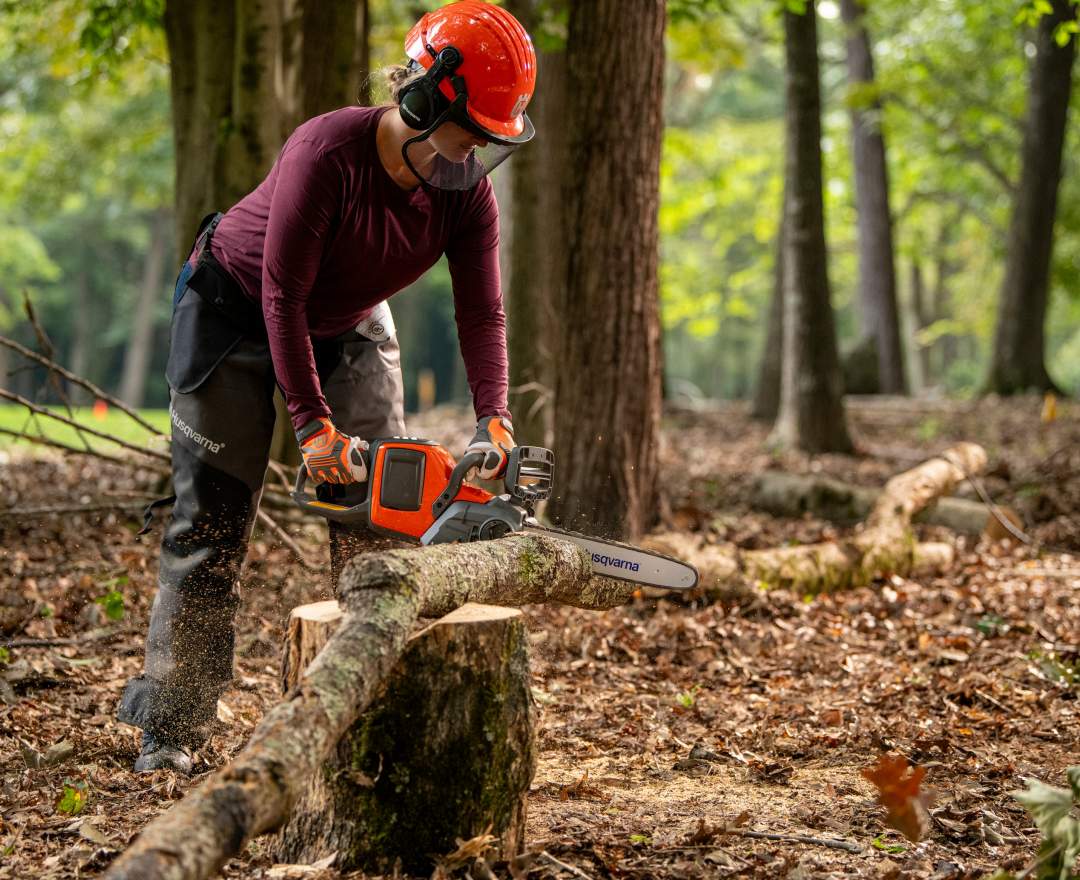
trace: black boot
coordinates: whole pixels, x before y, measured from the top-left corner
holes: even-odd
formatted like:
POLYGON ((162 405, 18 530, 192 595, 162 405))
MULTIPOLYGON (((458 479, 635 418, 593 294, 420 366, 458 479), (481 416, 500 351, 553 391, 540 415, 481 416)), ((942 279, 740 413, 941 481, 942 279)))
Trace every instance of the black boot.
POLYGON ((139 773, 146 773, 161 769, 169 769, 185 775, 190 775, 193 767, 192 754, 188 749, 168 743, 145 731, 142 736, 142 746, 140 754, 134 765, 134 772, 139 773))

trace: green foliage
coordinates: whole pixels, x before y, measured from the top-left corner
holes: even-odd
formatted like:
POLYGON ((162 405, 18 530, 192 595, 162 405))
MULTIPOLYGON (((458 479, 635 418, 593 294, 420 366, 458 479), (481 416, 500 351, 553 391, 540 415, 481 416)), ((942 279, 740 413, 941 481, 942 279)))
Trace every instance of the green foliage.
POLYGON ((1032 778, 1025 779, 1026 789, 1010 792, 1030 813, 1042 837, 1036 860, 1036 871, 1031 875, 1038 880, 1067 880, 1074 875, 1072 869, 1080 855, 1080 819, 1074 814, 1080 806, 1080 766, 1073 766, 1066 771, 1069 788, 1054 787, 1032 778))
POLYGON ((89 795, 88 786, 85 781, 64 779, 62 792, 55 806, 57 812, 72 816, 81 813, 87 804, 89 795))
POLYGON ((692 709, 696 702, 696 695, 701 689, 701 685, 695 685, 687 691, 679 693, 676 698, 679 705, 686 709, 692 709))
POLYGON ((890 844, 885 841, 883 836, 880 835, 871 841, 871 845, 876 849, 891 854, 898 854, 906 851, 908 847, 898 844, 890 844))
POLYGON ((118 621, 123 619, 125 611, 125 603, 123 595, 117 588, 126 585, 129 579, 125 574, 101 583, 100 586, 109 588, 108 592, 94 600, 95 604, 102 605, 107 620, 118 621))

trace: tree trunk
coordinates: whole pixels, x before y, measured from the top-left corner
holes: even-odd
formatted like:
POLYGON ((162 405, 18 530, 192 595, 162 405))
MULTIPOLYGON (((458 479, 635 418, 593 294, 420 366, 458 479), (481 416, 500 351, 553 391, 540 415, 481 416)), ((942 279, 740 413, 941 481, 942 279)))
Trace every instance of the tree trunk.
POLYGON ((658 303, 658 220, 665 12, 663 0, 575 0, 570 5, 566 59, 566 122, 569 162, 563 181, 564 209, 559 247, 566 249, 565 276, 558 307, 554 446, 559 450, 561 491, 549 501, 548 514, 563 524, 603 534, 639 535, 655 518, 661 388, 661 360, 658 303), (633 100, 613 100, 612 95, 633 96, 633 100))
POLYGON ((143 276, 132 324, 128 345, 125 353, 119 398, 133 408, 142 406, 153 346, 156 307, 165 294, 162 278, 168 241, 169 214, 162 210, 154 213, 150 220, 150 241, 144 264, 143 276))
POLYGON ((778 228, 775 256, 774 281, 768 314, 766 336, 762 353, 756 389, 751 411, 752 417, 761 421, 774 422, 778 414, 781 394, 782 356, 784 333, 784 301, 783 292, 784 236, 786 205, 786 194, 781 203, 781 218, 778 228))
POLYGON ((916 330, 914 343, 917 353, 915 362, 918 373, 915 383, 919 390, 924 391, 932 385, 933 379, 931 370, 930 345, 920 341, 920 331, 924 330, 932 323, 922 267, 918 258, 913 256, 910 270, 911 286, 911 308, 912 322, 916 330))
MULTIPOLYGON (((950 279, 957 269, 957 265, 949 259, 949 246, 952 235, 950 228, 955 229, 947 224, 943 229, 936 261, 936 275, 932 296, 931 309, 934 322, 950 322, 954 316, 950 285, 950 279)), ((937 353, 937 371, 942 380, 946 379, 951 365, 957 357, 957 338, 951 329, 938 335, 933 347, 937 353)))
POLYGON ((223 210, 231 205, 226 196, 228 171, 225 159, 223 134, 231 128, 232 95, 236 5, 234 0, 166 0, 164 22, 169 52, 176 173, 176 247, 181 259, 189 252, 200 218, 212 210, 223 210))
MULTIPOLYGON (((275 856, 279 861, 310 864, 337 851, 336 869, 386 872, 399 857, 406 872, 430 873, 432 856, 452 852, 456 839, 467 840, 489 832, 495 839, 497 857, 509 859, 524 849, 526 797, 535 769, 534 715, 531 704, 526 628, 519 610, 467 603, 414 636, 384 685, 383 694, 344 734, 331 757, 294 806, 289 823, 279 835, 275 856)), ((320 603, 292 610, 286 654, 299 662, 291 663, 286 693, 298 686, 306 664, 329 637, 345 615, 330 623, 320 603), (315 621, 303 621, 309 609, 315 612, 315 621)))
MULTIPOLYGON (((565 283, 564 253, 560 237, 552 227, 552 218, 560 217, 563 210, 560 182, 567 175, 564 124, 566 70, 564 48, 545 50, 541 47, 538 53, 538 76, 536 92, 527 110, 537 130, 536 143, 516 152, 511 161, 513 200, 510 207, 513 240, 511 245, 508 293, 508 337, 511 393, 511 409, 518 443, 550 446, 553 342, 558 328, 553 317, 560 287, 565 283)), ((531 33, 536 29, 541 0, 509 0, 507 7, 531 33)))
POLYGON ((784 338, 780 409, 773 432, 774 443, 811 452, 850 452, 853 447, 847 431, 842 397, 843 388, 828 281, 822 188, 820 105, 815 6, 809 0, 804 15, 784 10, 786 66, 785 221, 784 250, 784 338))
POLYGON ((369 66, 367 0, 222 0, 166 0, 164 20, 169 49, 176 163, 177 253, 187 254, 201 217, 213 210, 226 210, 261 182, 290 131, 307 118, 352 103, 365 92, 362 72, 369 66))
MULTIPOLYGON (((888 394, 907 393, 899 324, 891 213, 889 206, 889 186, 885 144, 881 127, 883 110, 876 93, 871 101, 864 101, 858 95, 851 108, 853 160, 854 164, 859 264, 859 297, 862 334, 874 339, 878 364, 878 391, 888 394)), ((841 0, 841 12, 847 31, 847 59, 849 80, 852 86, 869 91, 875 88, 874 68, 869 35, 865 25, 865 10, 862 0, 841 0)))
POLYGON ((1031 390, 1056 390, 1045 366, 1045 326, 1055 217, 1071 88, 1071 74, 1076 48, 1075 33, 1060 47, 1054 38, 1058 25, 1076 18, 1077 8, 1070 0, 1051 0, 1053 11, 1040 19, 1035 39, 1036 53, 1031 63, 1028 104, 1023 139, 1020 182, 1016 192, 1008 236, 1005 275, 1000 295, 996 330, 986 391, 1009 394, 1031 390))

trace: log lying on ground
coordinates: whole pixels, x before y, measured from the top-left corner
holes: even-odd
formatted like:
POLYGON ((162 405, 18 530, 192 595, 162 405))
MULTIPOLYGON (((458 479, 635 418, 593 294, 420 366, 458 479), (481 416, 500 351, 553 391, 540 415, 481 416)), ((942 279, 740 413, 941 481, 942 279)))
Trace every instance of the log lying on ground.
MULTIPOLYGON (((408 873, 431 871, 431 855, 455 850, 457 839, 468 840, 489 832, 498 858, 510 858, 524 850, 526 796, 536 766, 526 630, 521 610, 468 603, 412 637, 379 697, 342 737, 329 761, 315 774, 273 847, 276 860, 309 865, 337 852, 336 868, 386 873, 398 858, 408 873)), ((282 672, 290 691, 315 653, 344 615, 336 602, 324 602, 292 609, 282 672)))
POLYGON ((535 602, 555 602, 596 609, 615 607, 630 599, 633 585, 592 576, 589 557, 575 546, 553 538, 519 535, 496 541, 401 550, 353 558, 342 573, 339 593, 347 614, 337 630, 287 698, 268 711, 237 758, 151 823, 105 873, 107 880, 187 880, 209 877, 254 836, 284 825, 297 798, 355 719, 364 711, 399 658, 417 618, 441 616, 470 601, 513 606, 535 602))
POLYGON ((731 546, 714 545, 695 549, 688 546, 685 538, 669 535, 653 535, 643 544, 685 559, 698 567, 701 586, 711 599, 742 598, 753 586, 786 587, 806 594, 861 585, 892 574, 905 575, 946 568, 954 561, 951 545, 937 543, 917 543, 911 525, 913 516, 937 498, 950 492, 965 476, 979 473, 986 465, 986 452, 975 444, 961 443, 924 463, 889 480, 876 501, 863 528, 847 541, 747 551, 731 546))
MULTIPOLYGON (((822 477, 771 471, 763 474, 754 481, 750 501, 752 506, 777 516, 798 517, 806 512, 835 522, 849 524, 862 520, 871 512, 883 491, 822 477)), ((943 526, 962 534, 979 535, 989 531, 997 535, 998 521, 983 502, 966 499, 942 497, 936 499, 914 517, 913 521, 943 526)), ((1008 508, 1000 508, 1011 521, 1019 522, 1018 516, 1008 508)))

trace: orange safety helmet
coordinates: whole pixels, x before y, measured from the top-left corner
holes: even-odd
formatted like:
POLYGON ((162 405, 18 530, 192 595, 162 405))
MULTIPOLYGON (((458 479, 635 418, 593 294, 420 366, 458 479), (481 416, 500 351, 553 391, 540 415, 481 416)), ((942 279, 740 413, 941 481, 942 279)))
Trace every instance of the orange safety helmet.
MULTIPOLYGON (((408 57, 426 71, 430 70, 440 52, 447 47, 456 48, 460 54, 460 63, 453 72, 463 80, 467 96, 465 108, 468 119, 485 135, 497 143, 513 144, 524 143, 532 138, 534 130, 524 111, 534 92, 536 75, 536 56, 530 37, 514 16, 504 9, 481 0, 459 0, 424 15, 413 27, 405 39, 405 50, 408 57)), ((456 92, 450 76, 445 76, 438 84, 438 89, 450 101, 454 101, 456 92)))

